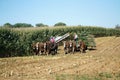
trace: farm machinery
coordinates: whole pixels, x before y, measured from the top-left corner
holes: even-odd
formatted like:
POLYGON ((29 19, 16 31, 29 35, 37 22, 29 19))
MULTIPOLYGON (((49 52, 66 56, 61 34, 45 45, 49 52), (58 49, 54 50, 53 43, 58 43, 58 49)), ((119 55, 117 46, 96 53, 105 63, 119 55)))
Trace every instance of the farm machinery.
MULTIPOLYGON (((96 48, 96 44, 94 39, 94 35, 89 34, 91 33, 84 32, 80 32, 82 33, 78 33, 78 37, 80 41, 81 40, 84 41, 88 48, 89 49, 95 49, 96 48)), ((70 33, 67 33, 62 36, 58 36, 55 38, 55 42, 58 43, 67 38, 71 36, 70 33)), ((72 40, 74 39, 69 39, 72 40)))

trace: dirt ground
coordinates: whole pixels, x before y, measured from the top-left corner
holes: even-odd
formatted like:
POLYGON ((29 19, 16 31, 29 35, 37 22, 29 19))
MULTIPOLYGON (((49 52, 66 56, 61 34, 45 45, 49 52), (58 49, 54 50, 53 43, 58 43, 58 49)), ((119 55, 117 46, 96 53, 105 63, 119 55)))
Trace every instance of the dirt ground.
MULTIPOLYGON (((95 39, 96 45, 96 50, 87 50, 87 52, 82 54, 79 52, 74 53, 76 54, 64 54, 63 46, 60 46, 59 49, 58 53, 59 54, 51 56, 53 55, 45 56, 47 55, 38 56, 20 57, 4 58, 0 58, 0 80, 67 80, 77 80, 77 79, 76 77, 76 79, 70 76, 79 75, 85 75, 103 77, 98 79, 101 80, 120 80, 120 37, 116 37, 112 36, 114 37, 105 37, 97 38, 95 39), (67 77, 65 78, 61 78, 61 76, 63 77, 67 77), (70 77, 72 78, 69 78, 70 77)), ((89 80, 90 79, 82 79, 80 80, 89 80)), ((94 80, 98 80, 97 78, 94 80)))

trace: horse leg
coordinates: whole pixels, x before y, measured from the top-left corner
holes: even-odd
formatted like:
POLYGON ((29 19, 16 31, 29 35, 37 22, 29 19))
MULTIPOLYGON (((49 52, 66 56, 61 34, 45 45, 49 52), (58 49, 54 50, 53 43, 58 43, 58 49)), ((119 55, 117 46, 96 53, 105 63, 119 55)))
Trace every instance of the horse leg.
POLYGON ((44 54, 46 54, 46 50, 44 50, 44 54))
POLYGON ((86 51, 87 50, 83 49, 83 52, 86 53, 86 51))
POLYGON ((36 51, 35 54, 36 55, 39 53, 36 51))
POLYGON ((75 51, 75 48, 73 48, 72 51, 73 55, 75 51))
POLYGON ((80 48, 80 53, 82 53, 82 48, 80 48))
POLYGON ((57 54, 57 49, 55 49, 55 53, 57 54))
POLYGON ((51 52, 50 49, 49 51, 48 49, 48 56, 51 52))
POLYGON ((53 52, 53 55, 57 54, 56 53, 55 49, 53 52))
POLYGON ((46 50, 45 51, 45 55, 49 56, 48 55, 49 53, 48 52, 50 51, 46 50))
POLYGON ((38 50, 36 55, 39 56, 39 52, 38 50))
POLYGON ((38 55, 41 55, 43 53, 40 51, 39 50, 38 55))
POLYGON ((67 49, 67 53, 70 53, 70 49, 68 47, 67 49))
POLYGON ((66 47, 64 47, 64 53, 67 54, 66 47))
POLYGON ((67 54, 67 49, 64 49, 65 54, 67 54))

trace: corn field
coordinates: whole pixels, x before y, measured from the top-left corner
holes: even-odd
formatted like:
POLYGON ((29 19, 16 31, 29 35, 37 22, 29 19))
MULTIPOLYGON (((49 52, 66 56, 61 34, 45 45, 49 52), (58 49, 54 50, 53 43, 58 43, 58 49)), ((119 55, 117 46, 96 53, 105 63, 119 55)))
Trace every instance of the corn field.
POLYGON ((72 26, 74 27, 59 27, 47 28, 49 27, 43 28, 0 28, 0 57, 6 57, 19 56, 23 56, 32 55, 33 53, 32 54, 31 44, 35 42, 44 42, 49 40, 50 36, 61 36, 67 33, 70 33, 71 34, 69 38, 66 39, 70 40, 68 39, 73 39, 73 33, 77 33, 79 37, 83 35, 83 33, 91 34, 95 36, 94 37, 112 36, 120 36, 120 30, 109 28, 96 27, 86 26, 87 27, 77 26, 78 27, 72 26))

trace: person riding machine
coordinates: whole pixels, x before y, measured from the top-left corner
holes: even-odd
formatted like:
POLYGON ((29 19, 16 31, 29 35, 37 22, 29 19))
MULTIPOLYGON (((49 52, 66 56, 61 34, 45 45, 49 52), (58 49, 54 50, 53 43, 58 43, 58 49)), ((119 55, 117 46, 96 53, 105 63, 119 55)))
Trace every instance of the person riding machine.
POLYGON ((77 48, 78 46, 78 36, 75 32, 74 35, 74 41, 76 42, 77 48))

